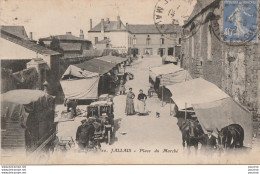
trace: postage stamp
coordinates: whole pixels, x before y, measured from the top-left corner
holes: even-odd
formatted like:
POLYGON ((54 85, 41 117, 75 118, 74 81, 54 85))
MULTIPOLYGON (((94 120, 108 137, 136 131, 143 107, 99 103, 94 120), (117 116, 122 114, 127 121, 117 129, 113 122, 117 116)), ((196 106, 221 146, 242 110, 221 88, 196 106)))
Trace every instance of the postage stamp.
POLYGON ((257 32, 258 34, 257 20, 257 16, 258 12, 257 7, 257 0, 223 0, 223 34, 222 38, 224 42, 251 42, 255 43, 258 41, 257 32))

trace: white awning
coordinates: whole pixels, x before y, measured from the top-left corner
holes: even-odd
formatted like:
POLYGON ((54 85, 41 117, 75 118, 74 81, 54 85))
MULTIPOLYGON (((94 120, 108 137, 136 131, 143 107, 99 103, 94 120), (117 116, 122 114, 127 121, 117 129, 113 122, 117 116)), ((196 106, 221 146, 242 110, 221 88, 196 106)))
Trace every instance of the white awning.
POLYGON ((194 104, 192 105, 198 119, 205 133, 208 128, 212 128, 213 130, 213 134, 217 135, 217 129, 220 130, 225 127, 232 124, 237 124, 241 126, 244 130, 244 146, 249 147, 253 146, 252 145, 252 116, 250 112, 242 106, 237 103, 230 97, 228 98, 227 98, 216 101, 205 103, 198 104, 194 104))
POLYGON ((193 79, 185 82, 167 86, 165 87, 167 88, 171 91, 173 100, 177 105, 179 109, 185 109, 185 103, 187 103, 187 108, 193 107, 192 106, 192 104, 197 104, 210 102, 215 101, 226 98, 230 97, 229 96, 215 85, 201 78, 196 78, 198 79, 193 79))

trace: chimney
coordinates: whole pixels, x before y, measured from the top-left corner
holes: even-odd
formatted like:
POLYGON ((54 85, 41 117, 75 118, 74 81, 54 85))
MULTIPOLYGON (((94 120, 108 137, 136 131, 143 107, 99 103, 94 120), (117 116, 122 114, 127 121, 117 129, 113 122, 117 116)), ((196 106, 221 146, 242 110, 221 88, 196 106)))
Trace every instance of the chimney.
POLYGON ((30 38, 28 39, 33 40, 33 34, 34 33, 30 32, 30 38))
POLYGON ((106 20, 109 24, 109 18, 108 18, 106 20))
POLYGON ((129 28, 127 27, 129 27, 127 22, 126 24, 126 29, 128 32, 129 28))
POLYGON ((92 30, 92 19, 90 19, 90 30, 92 30))
POLYGON ((104 19, 101 19, 101 33, 104 33, 104 19))
POLYGON ((121 23, 120 16, 117 16, 117 29, 120 29, 121 27, 121 23))
POLYGON ((66 32, 66 35, 72 35, 72 32, 66 32))
POLYGON ((84 39, 84 34, 82 28, 80 31, 80 38, 83 39, 84 39))

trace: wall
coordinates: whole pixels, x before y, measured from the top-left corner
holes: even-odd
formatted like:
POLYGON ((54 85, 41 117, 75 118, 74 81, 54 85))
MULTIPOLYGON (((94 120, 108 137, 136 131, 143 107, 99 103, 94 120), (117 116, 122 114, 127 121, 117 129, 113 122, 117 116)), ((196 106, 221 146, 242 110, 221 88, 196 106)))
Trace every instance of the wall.
POLYGON ((260 69, 259 45, 257 44, 248 43, 242 46, 231 46, 219 40, 220 37, 216 31, 221 31, 222 18, 221 17, 221 4, 219 8, 209 9, 200 15, 198 19, 202 19, 202 25, 194 24, 194 25, 199 27, 190 31, 192 23, 183 29, 190 34, 186 39, 182 39, 182 54, 183 68, 188 69, 193 78, 201 77, 215 84, 224 91, 231 96, 237 101, 248 108, 255 116, 259 105, 259 101, 260 95, 258 91, 259 78, 257 73, 260 69), (215 19, 219 25, 218 29, 214 28, 214 33, 209 26, 213 24, 206 20, 214 9, 214 15, 220 17, 215 19), (208 53, 210 49, 211 46, 211 58, 208 53), (234 57, 234 60, 230 61, 229 57, 234 57), (211 45, 210 43, 209 35, 211 39, 211 45), (194 52, 192 54, 192 47, 194 52))
MULTIPOLYGON (((153 50, 153 55, 158 55, 158 49, 161 48, 165 48, 165 52, 167 56, 168 54, 168 49, 169 47, 176 47, 174 46, 178 44, 179 39, 177 35, 176 36, 174 39, 167 39, 173 37, 168 35, 167 35, 163 37, 162 36, 161 34, 133 34, 131 36, 132 40, 134 38, 136 38, 136 44, 133 46, 131 47, 137 48, 139 49, 138 53, 142 55, 145 54, 144 51, 145 48, 152 48, 153 50), (146 44, 146 40, 148 37, 148 35, 151 40, 149 45, 146 44), (162 46, 160 38, 164 38, 164 43, 162 46)), ((175 55, 175 52, 174 53, 173 51, 173 55, 175 55)), ((175 50, 175 48, 174 48, 174 52, 175 50)))
POLYGON ((110 32, 106 32, 103 34, 100 32, 88 32, 88 40, 90 40, 94 46, 95 44, 95 37, 98 37, 98 41, 104 40, 104 37, 106 37, 110 39, 111 41, 112 48, 122 48, 122 47, 126 49, 128 48, 128 32, 124 31, 112 31, 110 32))

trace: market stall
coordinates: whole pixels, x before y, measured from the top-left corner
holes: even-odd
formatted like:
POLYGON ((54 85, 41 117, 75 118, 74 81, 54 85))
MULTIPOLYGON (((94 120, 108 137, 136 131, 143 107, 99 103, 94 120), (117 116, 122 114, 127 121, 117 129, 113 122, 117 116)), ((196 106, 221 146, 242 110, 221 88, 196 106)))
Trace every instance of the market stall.
POLYGON ((171 91, 172 95, 172 99, 178 108, 178 112, 184 113, 186 120, 187 113, 190 112, 197 118, 205 133, 208 128, 213 128, 213 134, 217 137, 217 129, 221 130, 223 128, 229 125, 234 124, 238 124, 244 129, 245 137, 244 142, 244 146, 251 147, 252 141, 252 116, 250 112, 245 108, 238 103, 234 101, 231 97, 224 92, 215 85, 201 78, 197 78, 189 81, 173 85, 167 86, 167 88, 171 91))
POLYGON ((22 152, 32 152, 39 151, 50 148, 51 142, 55 136, 56 128, 54 122, 54 114, 55 98, 42 91, 38 90, 24 89, 20 89, 18 90, 12 90, 2 94, 1 99, 1 144, 2 152, 15 152, 15 150, 22 152))
POLYGON ((98 98, 98 94, 99 74, 97 73, 89 72, 89 71, 81 69, 79 67, 72 65, 70 65, 63 75, 60 82, 63 89, 64 95, 65 93, 65 98, 70 99, 80 99, 78 100, 87 99, 96 99, 98 98))

